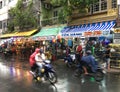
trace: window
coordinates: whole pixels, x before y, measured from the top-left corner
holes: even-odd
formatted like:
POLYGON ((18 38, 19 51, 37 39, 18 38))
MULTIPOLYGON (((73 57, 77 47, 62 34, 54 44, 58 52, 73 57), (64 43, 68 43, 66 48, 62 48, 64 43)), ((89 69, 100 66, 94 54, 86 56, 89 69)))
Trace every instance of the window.
POLYGON ((100 10, 99 7, 99 3, 97 3, 93 5, 93 12, 99 11, 100 10))
POLYGON ((101 10, 106 10, 107 8, 107 1, 105 0, 101 0, 101 10))
POLYGON ((2 7, 2 1, 0 1, 0 10, 2 7))
POLYGON ((53 17, 57 17, 58 15, 58 11, 54 11, 53 17))
POLYGON ((3 6, 6 6, 6 0, 4 0, 3 3, 4 3, 3 6))
POLYGON ((105 10, 107 10, 107 0, 98 0, 98 2, 90 6, 89 11, 89 12, 93 13, 105 10))
POLYGON ((112 0, 112 8, 117 8, 117 0, 112 0))
POLYGON ((7 26, 6 22, 4 22, 3 24, 3 28, 4 30, 7 26))

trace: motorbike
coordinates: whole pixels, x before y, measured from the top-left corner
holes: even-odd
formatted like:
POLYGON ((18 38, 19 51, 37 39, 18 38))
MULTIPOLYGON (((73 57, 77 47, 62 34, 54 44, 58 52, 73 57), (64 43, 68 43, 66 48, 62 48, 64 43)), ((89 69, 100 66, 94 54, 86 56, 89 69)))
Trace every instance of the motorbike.
MULTIPOLYGON (((93 72, 91 67, 89 66, 86 67, 88 72, 88 76, 91 76, 95 78, 95 80, 99 82, 103 80, 104 79, 104 75, 105 73, 102 67, 100 66, 98 66, 95 72, 93 72)), ((75 72, 75 76, 78 77, 83 75, 84 73, 83 67, 79 64, 77 67, 77 68, 75 72)), ((97 62, 97 61, 96 60, 96 62, 97 62)))
POLYGON ((44 79, 49 81, 49 82, 53 84, 57 82, 57 75, 54 69, 53 68, 52 64, 51 66, 51 61, 50 60, 46 60, 45 59, 44 64, 42 69, 39 68, 39 65, 35 72, 35 76, 34 74, 33 78, 40 82, 42 81, 42 78, 44 78, 44 79))
POLYGON ((74 54, 70 54, 64 58, 64 61, 67 67, 69 67, 69 68, 76 64, 75 54, 73 53, 74 54))

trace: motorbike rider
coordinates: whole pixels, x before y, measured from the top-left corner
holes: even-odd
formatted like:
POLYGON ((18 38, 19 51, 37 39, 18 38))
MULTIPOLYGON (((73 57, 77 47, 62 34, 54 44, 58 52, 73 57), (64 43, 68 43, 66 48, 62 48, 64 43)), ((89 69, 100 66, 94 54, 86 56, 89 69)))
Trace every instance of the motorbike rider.
POLYGON ((37 49, 36 47, 35 52, 33 52, 30 56, 29 61, 31 69, 30 74, 31 72, 34 76, 35 73, 34 73, 37 68, 35 57, 35 55, 39 53, 40 49, 38 47, 37 49))
POLYGON ((69 46, 66 46, 66 55, 64 59, 64 61, 69 60, 67 61, 72 62, 72 57, 70 55, 71 51, 69 46))
POLYGON ((83 57, 83 52, 81 43, 79 43, 79 44, 76 48, 76 57, 78 64, 80 63, 81 59, 82 55, 83 57))
MULTIPOLYGON (((43 69, 44 61, 46 59, 43 49, 41 49, 40 48, 39 53, 38 52, 35 56, 36 63, 39 68, 39 70, 41 70, 43 69)), ((42 71, 38 71, 40 72, 42 71)))
POLYGON ((85 74, 89 74, 88 73, 87 67, 91 67, 89 68, 93 71, 91 72, 96 72, 97 68, 97 64, 98 65, 96 61, 94 56, 92 54, 91 50, 87 50, 89 51, 86 51, 86 55, 81 58, 81 63, 85 74))

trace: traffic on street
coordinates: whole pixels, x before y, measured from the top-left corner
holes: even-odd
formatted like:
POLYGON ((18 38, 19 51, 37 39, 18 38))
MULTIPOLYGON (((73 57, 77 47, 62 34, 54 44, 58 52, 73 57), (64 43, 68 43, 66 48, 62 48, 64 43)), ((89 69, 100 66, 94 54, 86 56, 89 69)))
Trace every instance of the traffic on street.
POLYGON ((120 82, 119 77, 120 79, 120 73, 119 71, 109 72, 106 73, 104 78, 101 82, 97 82, 94 78, 95 77, 84 75, 80 77, 76 77, 74 76, 75 68, 70 68, 66 67, 63 61, 64 60, 58 60, 52 63, 54 67, 58 77, 58 81, 54 85, 49 82, 50 81, 37 82, 34 80, 30 72, 29 73, 30 69, 28 61, 21 60, 17 61, 14 59, 10 58, 6 60, 6 59, 1 58, 0 61, 0 84, 1 84, 0 88, 0 92, 37 92, 119 92, 120 88, 120 82))

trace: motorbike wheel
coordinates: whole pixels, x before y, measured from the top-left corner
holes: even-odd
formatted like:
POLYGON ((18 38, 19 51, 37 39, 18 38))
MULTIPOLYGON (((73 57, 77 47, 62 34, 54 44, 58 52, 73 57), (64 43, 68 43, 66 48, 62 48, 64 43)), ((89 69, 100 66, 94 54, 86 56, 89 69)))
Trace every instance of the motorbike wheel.
POLYGON ((95 74, 95 80, 99 82, 103 80, 104 76, 104 73, 101 71, 97 71, 95 74))
POLYGON ((48 72, 48 79, 52 84, 53 82, 53 84, 57 82, 57 74, 54 72, 48 72))
POLYGON ((66 64, 68 68, 71 68, 72 66, 72 62, 71 64, 70 62, 66 64))
POLYGON ((78 68, 77 70, 76 68, 74 76, 76 77, 80 77, 82 74, 82 70, 81 72, 78 68))

